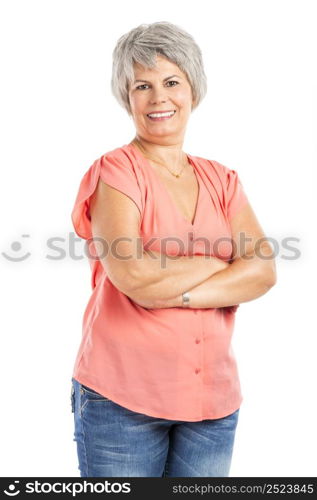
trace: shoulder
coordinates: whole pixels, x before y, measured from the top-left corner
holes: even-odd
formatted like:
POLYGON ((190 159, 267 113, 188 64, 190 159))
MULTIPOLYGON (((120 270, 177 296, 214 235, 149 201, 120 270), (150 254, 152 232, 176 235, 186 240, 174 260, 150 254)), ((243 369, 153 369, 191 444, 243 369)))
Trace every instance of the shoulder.
POLYGON ((222 204, 224 209, 227 213, 229 221, 238 211, 248 200, 246 193, 245 193, 243 185, 236 169, 230 167, 217 160, 211 160, 203 157, 195 156, 193 158, 202 169, 212 189, 216 192, 218 197, 222 204))
POLYGON ((115 172, 116 171, 124 173, 128 175, 133 175, 138 181, 140 183, 142 179, 141 171, 139 163, 131 150, 127 145, 122 145, 124 146, 117 147, 104 153, 101 157, 96 160, 99 165, 101 170, 101 174, 105 171, 111 172, 111 171, 115 172))
POLYGON ((136 190, 143 187, 143 178, 138 164, 134 159, 129 149, 125 146, 121 146, 110 150, 97 157, 86 171, 82 180, 82 185, 88 184, 95 187, 99 176, 106 183, 111 184, 115 187, 125 188, 126 185, 136 190))
POLYGON ((138 173, 137 168, 124 147, 117 147, 99 156, 86 171, 81 180, 74 206, 72 212, 72 220, 77 234, 81 237, 86 239, 91 238, 91 229, 89 209, 91 198, 95 191, 98 184, 99 178, 111 187, 116 189, 131 198, 137 206, 141 214, 143 213, 144 197, 142 186, 142 178, 138 173))
POLYGON ((216 187, 218 187, 225 191, 234 178, 238 177, 237 171, 229 166, 219 161, 214 159, 210 159, 203 157, 195 155, 196 156, 190 155, 193 160, 197 164, 201 167, 205 174, 214 185, 216 187))
POLYGON ((229 173, 233 170, 228 166, 219 161, 214 159, 210 159, 203 157, 195 155, 195 156, 191 155, 192 158, 197 162, 205 169, 221 177, 221 176, 225 176, 229 173))
POLYGON ((116 161, 120 161, 127 166, 135 163, 135 156, 133 152, 129 146, 125 144, 126 145, 119 146, 102 154, 102 155, 99 159, 99 160, 104 161, 110 160, 116 161))
POLYGON ((126 161, 129 159, 128 150, 124 144, 123 146, 119 146, 113 149, 107 151, 101 155, 100 160, 115 159, 126 161))

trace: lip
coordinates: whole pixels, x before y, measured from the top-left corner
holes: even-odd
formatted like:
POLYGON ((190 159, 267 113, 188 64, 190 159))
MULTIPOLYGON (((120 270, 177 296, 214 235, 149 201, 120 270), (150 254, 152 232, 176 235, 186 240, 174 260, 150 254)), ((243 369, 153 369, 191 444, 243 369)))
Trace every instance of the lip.
POLYGON ((150 114, 159 113, 163 113, 175 111, 176 113, 176 110, 174 109, 170 109, 172 110, 162 110, 152 111, 147 114, 147 116, 150 114))
MULTIPOLYGON (((146 115, 148 119, 149 120, 153 123, 157 122, 161 122, 165 121, 170 120, 175 116, 176 112, 176 110, 170 110, 175 112, 168 116, 153 117, 149 117, 151 116, 146 115)), ((162 112, 164 113, 168 112, 166 111, 162 112)), ((154 113, 159 113, 160 112, 156 112, 154 113)), ((151 112, 153 113, 155 112, 151 112)))

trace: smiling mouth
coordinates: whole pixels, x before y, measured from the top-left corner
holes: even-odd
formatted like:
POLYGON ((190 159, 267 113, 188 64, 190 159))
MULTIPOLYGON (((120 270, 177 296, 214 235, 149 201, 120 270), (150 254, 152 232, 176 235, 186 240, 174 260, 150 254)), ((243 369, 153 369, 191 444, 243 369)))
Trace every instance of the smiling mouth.
MULTIPOLYGON (((160 121, 167 120, 171 118, 176 114, 176 110, 173 110, 173 114, 171 114, 164 116, 160 116, 156 117, 148 116, 153 113, 151 113, 146 115, 150 120, 155 121, 160 121)), ((155 114, 154 112, 153 114, 155 114)), ((159 114, 158 112, 157 114, 159 114)))

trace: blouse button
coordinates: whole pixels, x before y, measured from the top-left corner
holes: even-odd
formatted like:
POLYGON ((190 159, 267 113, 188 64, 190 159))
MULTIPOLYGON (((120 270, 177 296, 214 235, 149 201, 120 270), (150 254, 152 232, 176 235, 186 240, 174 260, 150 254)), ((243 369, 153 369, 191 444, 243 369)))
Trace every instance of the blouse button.
POLYGON ((200 342, 200 339, 196 339, 195 342, 197 344, 201 343, 200 342))
POLYGON ((195 373, 198 374, 200 371, 200 369, 195 369, 195 373))

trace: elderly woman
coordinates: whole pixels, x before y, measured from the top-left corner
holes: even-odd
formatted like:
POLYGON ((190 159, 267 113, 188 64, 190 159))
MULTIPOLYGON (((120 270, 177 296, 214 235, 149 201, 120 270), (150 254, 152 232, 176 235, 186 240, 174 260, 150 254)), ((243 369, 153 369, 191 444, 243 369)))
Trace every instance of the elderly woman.
POLYGON ((184 153, 183 144, 188 118, 206 94, 206 82, 200 49, 190 35, 178 26, 165 22, 139 25, 119 39, 113 53, 112 92, 134 121, 136 132, 132 141, 97 158, 83 176, 72 213, 72 219, 76 234, 88 241, 87 249, 92 275, 92 292, 83 317, 83 333, 72 376, 71 399, 80 472, 82 477, 140 476, 145 477, 228 476, 242 396, 236 362, 231 345, 236 311, 240 304, 263 296, 276 282, 276 273, 272 250, 250 205, 237 172, 219 162, 184 153))

